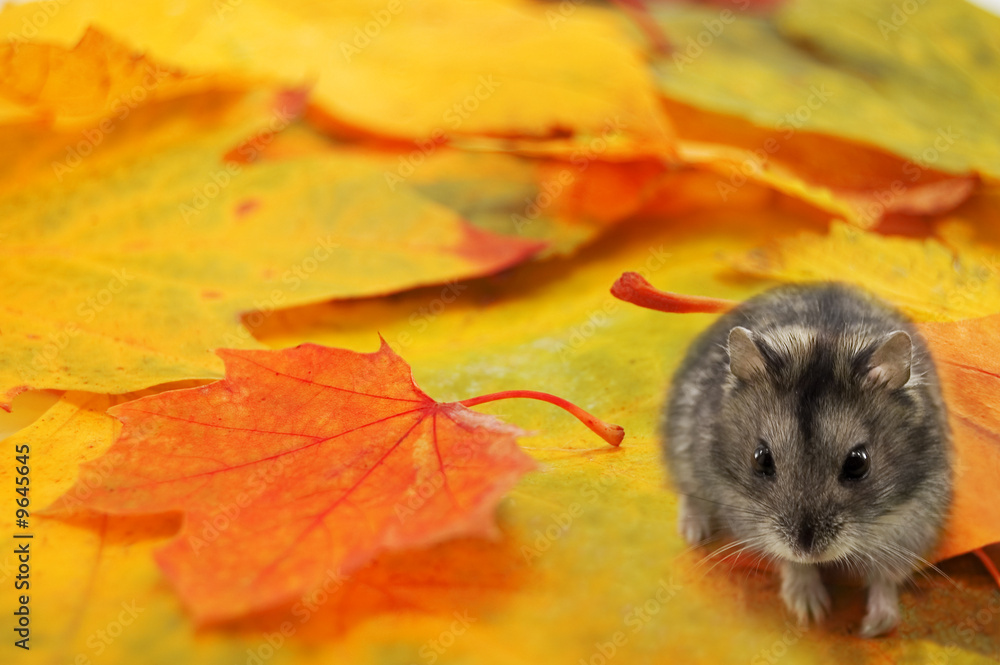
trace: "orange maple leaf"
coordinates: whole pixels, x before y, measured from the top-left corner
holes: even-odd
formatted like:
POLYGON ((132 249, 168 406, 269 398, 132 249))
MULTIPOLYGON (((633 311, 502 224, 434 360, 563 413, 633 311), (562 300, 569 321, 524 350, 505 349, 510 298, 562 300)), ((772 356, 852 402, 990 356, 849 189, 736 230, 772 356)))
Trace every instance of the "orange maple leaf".
POLYGON ((935 556, 940 559, 958 555, 1000 541, 1000 503, 988 498, 995 494, 997 480, 1000 476, 1000 363, 996 350, 1000 345, 1000 314, 981 318, 949 322, 925 322, 917 325, 929 345, 937 367, 948 412, 956 456, 955 463, 956 478, 951 519, 935 556))
POLYGON ((378 352, 367 354, 309 344, 281 351, 218 350, 226 365, 226 379, 203 387, 168 392, 116 406, 108 411, 124 423, 122 434, 105 455, 83 466, 81 479, 49 509, 56 512, 82 508, 120 514, 183 511, 186 518, 178 537, 157 552, 158 562, 199 621, 214 621, 265 608, 312 590, 331 577, 351 574, 385 550, 424 546, 458 535, 496 535, 493 513, 497 502, 536 463, 515 444, 522 430, 465 407, 506 397, 535 397, 564 406, 617 446, 622 429, 605 425, 554 396, 517 390, 453 403, 438 403, 415 386, 408 365, 383 342, 378 352), (94 473, 103 480, 94 488, 94 473))

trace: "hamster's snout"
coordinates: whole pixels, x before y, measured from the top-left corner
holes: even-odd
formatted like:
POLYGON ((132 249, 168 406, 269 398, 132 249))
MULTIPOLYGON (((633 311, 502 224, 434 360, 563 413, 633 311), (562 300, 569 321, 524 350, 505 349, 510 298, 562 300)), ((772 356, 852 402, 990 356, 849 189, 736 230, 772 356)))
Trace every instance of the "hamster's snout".
POLYGON ((840 523, 833 516, 814 513, 807 513, 787 517, 779 526, 785 552, 781 552, 787 558, 801 562, 821 562, 837 558, 842 553, 835 551, 841 549, 834 545, 840 530, 840 523))
POLYGON ((812 521, 807 519, 800 524, 798 533, 797 544, 802 551, 807 554, 812 550, 815 540, 816 530, 812 521))

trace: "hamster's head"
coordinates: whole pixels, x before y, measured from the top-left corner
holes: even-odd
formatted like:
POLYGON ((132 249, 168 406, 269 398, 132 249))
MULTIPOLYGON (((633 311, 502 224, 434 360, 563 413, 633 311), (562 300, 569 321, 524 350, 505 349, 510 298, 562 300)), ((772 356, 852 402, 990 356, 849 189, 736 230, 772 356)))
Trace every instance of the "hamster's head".
POLYGON ((818 332, 794 327, 758 333, 736 326, 728 336, 729 368, 719 419, 719 430, 711 449, 713 472, 717 473, 729 529, 752 548, 780 559, 809 563, 862 560, 874 545, 906 540, 889 536, 908 527, 908 518, 920 513, 921 489, 950 476, 940 413, 934 412, 920 372, 910 374, 914 350, 911 335, 902 330, 880 335, 857 333, 835 338, 824 337, 818 332))

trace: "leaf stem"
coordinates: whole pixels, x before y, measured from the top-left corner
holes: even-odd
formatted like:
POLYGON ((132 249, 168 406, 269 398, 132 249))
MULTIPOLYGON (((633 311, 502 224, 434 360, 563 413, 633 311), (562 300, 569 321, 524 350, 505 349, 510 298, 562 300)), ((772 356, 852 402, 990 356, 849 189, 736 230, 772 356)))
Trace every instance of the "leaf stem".
POLYGON ((534 399, 547 402, 562 408, 574 416, 590 429, 612 446, 619 446, 624 436, 624 429, 618 425, 606 423, 574 404, 562 398, 548 393, 528 390, 508 390, 463 400, 458 402, 464 406, 469 407, 498 400, 514 398, 523 398, 534 399))
POLYGON ((662 291, 652 286, 646 279, 636 272, 624 272, 611 288, 611 294, 621 300, 646 308, 669 313, 720 313, 732 309, 737 303, 728 300, 679 294, 662 291))
POLYGON ((985 552, 981 547, 971 552, 978 557, 999 587, 1000 587, 1000 571, 990 557, 985 552))

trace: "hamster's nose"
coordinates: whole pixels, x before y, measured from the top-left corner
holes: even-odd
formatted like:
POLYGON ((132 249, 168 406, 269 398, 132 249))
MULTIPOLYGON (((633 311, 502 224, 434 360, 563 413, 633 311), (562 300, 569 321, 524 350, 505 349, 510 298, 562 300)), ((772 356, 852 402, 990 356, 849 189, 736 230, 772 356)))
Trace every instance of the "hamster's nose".
POLYGON ((811 518, 807 518, 800 523, 797 535, 797 544, 802 551, 807 554, 811 552, 814 546, 816 531, 814 522, 811 518))
POLYGON ((820 511, 788 515, 781 529, 792 556, 795 560, 810 561, 821 561, 828 559, 828 551, 831 545, 835 541, 840 528, 832 517, 820 511))

